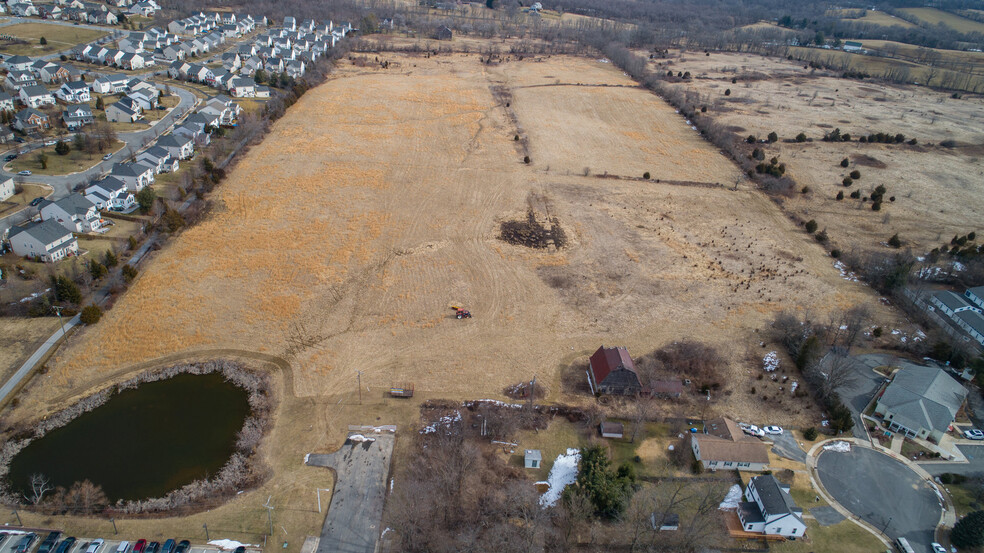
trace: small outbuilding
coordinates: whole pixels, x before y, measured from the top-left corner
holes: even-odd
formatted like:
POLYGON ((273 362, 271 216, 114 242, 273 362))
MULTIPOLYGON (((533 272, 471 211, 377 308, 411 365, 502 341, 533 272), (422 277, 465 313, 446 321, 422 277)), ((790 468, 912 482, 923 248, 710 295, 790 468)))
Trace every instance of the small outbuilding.
POLYGON ((675 531, 679 529, 679 524, 680 518, 678 514, 674 513, 655 512, 651 514, 650 520, 652 528, 657 531, 675 531))
POLYGON ((684 384, 679 380, 659 380, 653 382, 651 389, 653 397, 662 398, 679 398, 682 394, 684 390, 684 384))
POLYGON ((529 450, 525 450, 525 468, 531 468, 536 469, 541 468, 542 464, 542 454, 540 450, 531 450, 527 449, 529 450))
POLYGON ((602 422, 599 424, 601 436, 605 438, 622 438, 624 434, 624 427, 622 423, 614 422, 602 422))
POLYGON ((436 34, 436 38, 439 40, 453 40, 453 32, 447 25, 443 25, 437 29, 436 34))

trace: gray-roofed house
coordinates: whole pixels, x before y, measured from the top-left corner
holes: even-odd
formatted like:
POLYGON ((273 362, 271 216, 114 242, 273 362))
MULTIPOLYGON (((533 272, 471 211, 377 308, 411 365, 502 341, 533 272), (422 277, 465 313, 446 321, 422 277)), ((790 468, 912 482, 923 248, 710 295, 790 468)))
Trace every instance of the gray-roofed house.
POLYGON ((105 114, 108 122, 124 122, 131 123, 136 121, 141 118, 141 110, 129 97, 113 103, 105 108, 105 114), (123 100, 130 100, 130 102, 124 102, 123 100))
POLYGON ((0 111, 11 111, 11 112, 15 110, 14 100, 12 96, 8 93, 4 92, 0 92, 0 111))
POLYGON ((75 193, 55 201, 44 200, 39 206, 42 220, 54 220, 72 232, 89 232, 97 230, 101 227, 101 219, 96 205, 81 194, 75 193))
POLYGON ((21 100, 27 107, 36 108, 47 105, 55 105, 56 101, 55 96, 46 87, 39 85, 29 85, 21 88, 19 92, 19 96, 21 100))
POLYGON ((980 286, 976 287, 970 288, 965 291, 964 296, 971 302, 979 308, 984 309, 984 286, 980 286))
POLYGON ((719 469, 760 472, 765 470, 769 462, 768 447, 758 439, 744 434, 733 420, 726 418, 719 418, 705 422, 704 432, 689 434, 692 449, 697 460, 701 462, 705 469, 715 470, 719 469))
POLYGON ((806 525, 802 517, 802 509, 797 506, 789 493, 789 488, 781 485, 772 474, 751 478, 745 492, 745 501, 739 503, 737 513, 745 531, 796 538, 803 536, 806 530, 806 525))
POLYGON ((601 436, 605 438, 622 438, 624 434, 624 426, 622 423, 614 422, 600 422, 599 427, 601 436))
POLYGON ((153 166, 156 174, 171 172, 178 170, 178 160, 172 157, 168 150, 158 145, 155 145, 137 155, 137 160, 148 165, 153 166))
POLYGON ((91 108, 88 104, 77 104, 67 106, 62 115, 63 122, 69 130, 76 130, 86 125, 94 123, 94 117, 91 108))
POLYGON ((125 183, 129 191, 137 192, 154 182, 154 171, 153 167, 142 162, 135 162, 133 163, 115 163, 110 174, 125 183))
POLYGON ((192 157, 194 150, 194 141, 190 138, 185 136, 170 134, 172 135, 166 135, 158 139, 157 145, 166 149, 174 159, 183 160, 192 157))
POLYGON ((943 313, 952 318, 958 313, 969 310, 974 310, 980 312, 980 309, 970 302, 964 297, 950 291, 940 291, 933 294, 930 299, 931 303, 939 309, 943 313))
POLYGON ((48 116, 38 110, 31 108, 25 108, 18 112, 14 116, 14 127, 24 132, 38 131, 50 128, 50 121, 48 116))
POLYGON ((90 90, 88 84, 83 81, 70 81, 64 83, 56 90, 55 95, 60 99, 68 103, 81 103, 90 101, 91 97, 90 90))
POLYGON ((44 262, 54 262, 78 253, 77 240, 70 231, 54 220, 45 220, 41 222, 29 224, 22 227, 15 227, 10 230, 9 241, 15 255, 34 258, 44 262))
MULTIPOLYGON (((875 412, 882 416, 889 429, 911 437, 927 438, 939 443, 960 410, 967 396, 967 390, 959 383, 939 368, 933 367, 910 366, 898 371, 893 380, 876 403, 875 412)), ((980 315, 972 311, 964 311, 957 315, 969 313, 980 315)))
POLYGON ((975 340, 982 345, 984 345, 984 317, 978 311, 969 310, 958 313, 954 316, 954 322, 968 333, 975 340))
POLYGON ((116 177, 108 176, 94 182, 84 190, 85 197, 90 201, 96 205, 98 209, 109 209, 119 211, 124 211, 137 204, 132 193, 128 191, 126 183, 116 177))

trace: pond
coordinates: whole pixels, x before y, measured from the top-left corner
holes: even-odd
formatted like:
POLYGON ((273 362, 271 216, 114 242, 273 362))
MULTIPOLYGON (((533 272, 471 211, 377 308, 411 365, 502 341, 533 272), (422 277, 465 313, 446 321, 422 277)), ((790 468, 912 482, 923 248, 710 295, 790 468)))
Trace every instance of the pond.
POLYGON ((248 392, 226 381, 221 372, 201 375, 182 374, 160 381, 145 383, 112 396, 106 403, 33 441, 12 460, 8 479, 11 489, 20 495, 28 486, 31 475, 37 473, 45 475, 53 485, 68 488, 75 482, 87 479, 101 487, 110 501, 159 497, 188 483, 216 474, 235 451, 237 435, 249 413, 248 392))

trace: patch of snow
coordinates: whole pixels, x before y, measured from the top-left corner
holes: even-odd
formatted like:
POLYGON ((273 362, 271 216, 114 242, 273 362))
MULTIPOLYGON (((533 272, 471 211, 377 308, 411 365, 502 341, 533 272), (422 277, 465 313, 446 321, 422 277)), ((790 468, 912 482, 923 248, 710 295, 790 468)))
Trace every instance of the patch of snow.
POLYGON ((954 271, 960 272, 965 270, 965 266, 961 263, 956 261, 954 261, 952 265, 954 271))
POLYGON ((925 261, 925 257, 923 256, 919 256, 915 259, 920 262, 921 262, 925 261))
POLYGON ((428 434, 437 432, 439 428, 446 427, 450 427, 453 423, 461 421, 462 417, 460 411, 455 411, 454 415, 447 415, 443 416, 435 422, 426 426, 420 430, 420 434, 428 434))
POLYGON ((223 539, 218 540, 213 540, 206 542, 210 545, 218 546, 220 550, 234 550, 238 547, 259 547, 258 545, 246 544, 233 540, 223 539))
POLYGON ((599 58, 601 59, 596 60, 601 63, 610 63, 608 59, 603 58, 599 58))
POLYGON ((384 529, 380 535, 380 539, 381 538, 388 532, 392 530, 392 529, 388 527, 384 529))
POLYGON ((719 505, 719 510, 726 510, 737 509, 738 506, 742 498, 742 493, 741 488, 738 484, 734 484, 729 490, 723 501, 719 505))
POLYGON ((578 466, 580 458, 579 450, 575 448, 568 448, 565 454, 558 455, 550 471, 547 482, 549 486, 548 490, 540 497, 540 503, 542 507, 552 506, 559 500, 564 489, 568 484, 572 484, 576 479, 578 472, 578 466))
POLYGON ((671 443, 668 447, 669 452, 670 451, 674 451, 675 450, 675 446, 672 444, 671 443))
POLYGON ((839 261, 835 261, 833 265, 840 273, 842 278, 853 282, 857 282, 859 281, 857 277, 853 272, 849 271, 847 267, 843 262, 839 261))
POLYGON ((304 456, 304 463, 305 465, 308 463, 310 455, 312 455, 309 453, 304 456))
POLYGON ((836 441, 829 444, 824 445, 823 449, 827 451, 833 451, 837 452, 844 453, 850 452, 851 446, 850 442, 842 441, 836 441))
POLYGON ((764 356, 763 361, 763 369, 767 372, 772 372, 776 371, 779 367, 780 361, 778 357, 777 351, 770 351, 764 356))
POLYGON ((373 442, 377 439, 372 437, 367 437, 361 434, 354 434, 350 436, 349 435, 348 439, 353 442, 373 442))
POLYGON ((41 292, 36 292, 29 295, 21 299, 20 303, 31 301, 49 292, 52 289, 48 288, 41 292))

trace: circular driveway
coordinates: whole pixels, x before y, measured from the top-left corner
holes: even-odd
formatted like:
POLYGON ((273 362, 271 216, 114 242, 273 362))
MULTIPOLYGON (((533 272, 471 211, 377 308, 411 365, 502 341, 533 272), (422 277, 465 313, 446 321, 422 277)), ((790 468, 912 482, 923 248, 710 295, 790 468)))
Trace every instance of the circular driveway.
POLYGON ((906 537, 917 553, 929 552, 942 511, 937 494, 924 479, 907 466, 889 456, 865 447, 858 447, 852 444, 850 452, 844 453, 822 449, 815 462, 820 481, 830 496, 851 512, 883 532, 893 540, 899 537, 906 537))

